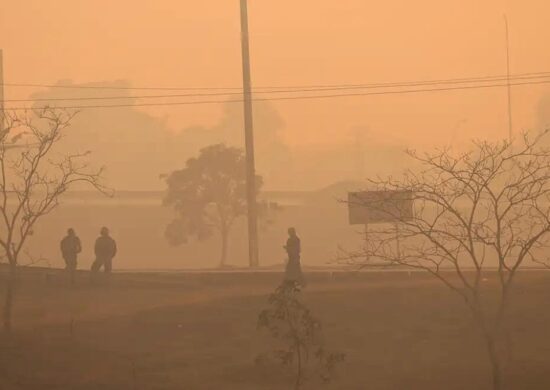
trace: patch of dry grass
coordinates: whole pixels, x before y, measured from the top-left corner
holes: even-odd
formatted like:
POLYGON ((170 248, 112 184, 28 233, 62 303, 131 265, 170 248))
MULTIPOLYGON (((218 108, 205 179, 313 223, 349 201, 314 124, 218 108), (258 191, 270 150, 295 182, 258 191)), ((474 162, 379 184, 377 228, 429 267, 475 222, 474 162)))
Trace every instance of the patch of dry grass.
MULTIPOLYGON (((279 367, 260 367, 254 364, 255 357, 270 348, 270 338, 256 329, 257 315, 266 303, 267 294, 275 288, 281 276, 277 274, 173 274, 114 275, 110 285, 90 286, 86 274, 79 275, 79 284, 74 290, 62 283, 61 275, 54 273, 47 279, 42 271, 28 271, 23 274, 15 314, 16 334, 12 337, 1 336, 0 361, 0 389, 91 389, 141 390, 160 389, 221 389, 234 390, 289 389, 292 379, 279 367)), ((324 274, 311 275, 303 298, 323 324, 327 347, 346 353, 346 359, 333 383, 326 389, 485 389, 489 387, 489 367, 483 345, 461 301, 427 275, 400 273, 373 273, 360 275, 340 274, 333 279, 324 274)), ((550 389, 550 339, 546 336, 549 322, 550 273, 526 272, 518 281, 516 297, 513 302, 509 329, 511 338, 505 375, 510 389, 550 389)), ((322 388, 313 382, 310 389, 322 388)))

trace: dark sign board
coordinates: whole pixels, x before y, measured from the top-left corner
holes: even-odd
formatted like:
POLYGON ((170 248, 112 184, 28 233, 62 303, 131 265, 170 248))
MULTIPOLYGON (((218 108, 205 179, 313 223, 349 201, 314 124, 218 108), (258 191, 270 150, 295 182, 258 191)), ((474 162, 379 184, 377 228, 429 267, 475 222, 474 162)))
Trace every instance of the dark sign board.
POLYGON ((401 221, 409 220, 413 218, 413 191, 365 191, 361 192, 352 192, 348 193, 349 224, 359 224, 363 225, 373 223, 393 223, 401 221))

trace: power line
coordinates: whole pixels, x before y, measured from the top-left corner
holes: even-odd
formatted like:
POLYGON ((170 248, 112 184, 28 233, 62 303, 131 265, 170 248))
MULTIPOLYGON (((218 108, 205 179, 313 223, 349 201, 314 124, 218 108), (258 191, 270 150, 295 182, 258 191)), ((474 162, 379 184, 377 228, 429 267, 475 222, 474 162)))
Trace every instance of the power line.
MULTIPOLYGON (((483 89, 513 86, 550 84, 550 80, 535 81, 515 83, 472 85, 448 87, 418 89, 368 92, 362 93, 349 93, 322 95, 289 96, 281 97, 253 98, 252 101, 278 101, 301 100, 327 99, 332 98, 365 96, 407 94, 418 93, 463 90, 483 89)), ((123 104, 101 105, 48 106, 34 107, 6 107, 5 110, 26 110, 39 109, 44 107, 48 107, 60 109, 79 109, 102 108, 142 107, 153 106, 201 105, 210 104, 241 103, 245 100, 239 99, 237 100, 212 100, 196 101, 174 102, 148 103, 137 103, 123 104)))
POLYGON ((5 83, 2 85, 9 87, 36 88, 48 88, 71 89, 88 89, 111 90, 232 90, 236 90, 240 88, 232 87, 126 87, 104 86, 82 85, 66 85, 52 84, 30 83, 5 83))
MULTIPOLYGON (((368 89, 375 89, 384 87, 388 88, 407 87, 412 87, 442 84, 464 84, 478 82, 488 82, 538 79, 550 77, 550 72, 548 75, 540 76, 523 76, 494 78, 485 80, 481 80, 476 78, 470 79, 454 79, 444 82, 427 81, 423 82, 412 82, 399 84, 395 83, 389 84, 367 85, 363 86, 359 85, 353 86, 329 87, 305 89, 272 90, 256 92, 256 94, 274 94, 287 93, 310 92, 321 92, 341 90, 368 89)), ((72 97, 35 98, 27 99, 6 99, 5 102, 39 102, 62 101, 110 100, 137 99, 166 98, 199 97, 218 96, 229 96, 242 95, 242 92, 228 92, 222 93, 216 92, 214 93, 167 94, 159 95, 110 96, 72 97)))
MULTIPOLYGON (((359 88, 366 87, 385 87, 424 84, 444 84, 456 82, 492 81, 496 81, 510 77, 514 79, 524 77, 534 77, 538 76, 543 77, 550 76, 550 72, 531 72, 511 75, 484 76, 465 78, 438 79, 414 81, 388 82, 382 83, 333 84, 315 84, 287 86, 267 86, 257 87, 253 90, 258 93, 265 89, 269 90, 288 89, 299 89, 318 88, 322 89, 335 88, 350 88, 355 87, 359 88)), ((161 90, 184 91, 197 91, 204 90, 219 91, 236 90, 240 91, 243 87, 123 87, 91 85, 69 85, 49 84, 27 83, 4 83, 3 86, 10 87, 54 88, 63 89, 82 89, 105 90, 161 90)))

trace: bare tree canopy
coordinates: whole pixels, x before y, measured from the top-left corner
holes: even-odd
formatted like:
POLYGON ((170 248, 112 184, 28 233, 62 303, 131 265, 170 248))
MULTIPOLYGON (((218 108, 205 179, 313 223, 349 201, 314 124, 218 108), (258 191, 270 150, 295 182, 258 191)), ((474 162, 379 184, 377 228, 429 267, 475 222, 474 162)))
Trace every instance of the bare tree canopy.
POLYGON ((33 233, 33 229, 39 219, 48 214, 59 205, 60 197, 70 188, 81 183, 89 185, 104 193, 108 190, 101 182, 102 169, 92 169, 86 160, 89 153, 56 155, 55 147, 65 134, 75 114, 66 111, 48 108, 18 114, 14 113, 5 113, 3 130, 0 137, 0 246, 11 270, 12 278, 8 291, 4 315, 4 326, 8 329, 11 325, 11 308, 13 297, 13 281, 19 260, 28 239, 33 233))
POLYGON ((541 140, 546 136, 546 132, 533 137, 525 133, 520 143, 476 141, 471 151, 456 155, 447 150, 425 155, 409 152, 410 156, 423 167, 418 171, 409 171, 399 180, 393 178, 373 180, 372 186, 381 191, 411 191, 415 206, 413 219, 406 218, 396 213, 392 217, 397 223, 373 226, 369 231, 369 239, 364 248, 354 253, 346 253, 346 260, 365 266, 374 264, 393 265, 427 271, 463 298, 481 329, 486 341, 493 369, 494 389, 501 387, 501 368, 496 344, 502 327, 514 279, 521 266, 529 262, 544 263, 546 250, 550 243, 550 151, 542 146, 541 140), (496 274, 500 288, 496 306, 490 310, 482 283, 488 271, 496 274))

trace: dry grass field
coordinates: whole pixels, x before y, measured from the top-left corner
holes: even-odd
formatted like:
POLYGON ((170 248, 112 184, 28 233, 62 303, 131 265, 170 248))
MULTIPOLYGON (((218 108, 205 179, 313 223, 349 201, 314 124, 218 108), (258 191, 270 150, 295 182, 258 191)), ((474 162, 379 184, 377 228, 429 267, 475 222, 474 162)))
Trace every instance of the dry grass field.
MULTIPOLYGON (((281 274, 274 272, 119 273, 114 275, 109 285, 92 286, 86 273, 79 274, 76 288, 69 288, 58 271, 25 268, 21 275, 14 316, 15 333, 10 337, 0 335, 0 389, 133 390, 212 389, 235 390, 292 389, 292 379, 277 366, 269 367, 255 365, 255 356, 270 349, 270 337, 256 328, 258 312, 266 306, 267 296, 281 279, 281 274)), ((327 347, 346 354, 346 360, 331 383, 324 385, 312 380, 305 389, 438 389, 490 389, 490 369, 482 342, 462 302, 443 286, 425 274, 400 272, 344 273, 310 272, 303 299, 322 323, 327 347)), ((550 339, 548 331, 550 323, 550 273, 530 271, 520 274, 512 307, 505 369, 507 389, 550 389, 550 339)), ((0 286, 4 286, 5 274, 1 274, 0 286)), ((485 282, 491 288, 491 277, 485 282)))

